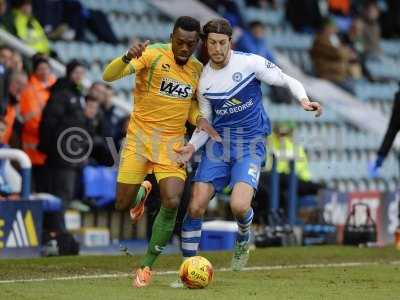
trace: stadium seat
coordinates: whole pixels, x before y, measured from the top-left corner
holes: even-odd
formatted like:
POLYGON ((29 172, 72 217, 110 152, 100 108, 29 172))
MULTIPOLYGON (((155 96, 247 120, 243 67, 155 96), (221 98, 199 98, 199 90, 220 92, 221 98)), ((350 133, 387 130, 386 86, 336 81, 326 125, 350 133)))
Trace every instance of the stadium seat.
POLYGON ((86 166, 83 170, 83 176, 82 178, 85 198, 94 199, 96 206, 101 207, 105 206, 115 201, 116 191, 116 179, 117 173, 115 169, 107 167, 97 166, 86 166))
POLYGON ((400 50, 399 52, 400 46, 400 40, 396 39, 398 40, 382 40, 380 44, 381 48, 382 48, 384 53, 389 56, 396 58, 400 58, 400 50))

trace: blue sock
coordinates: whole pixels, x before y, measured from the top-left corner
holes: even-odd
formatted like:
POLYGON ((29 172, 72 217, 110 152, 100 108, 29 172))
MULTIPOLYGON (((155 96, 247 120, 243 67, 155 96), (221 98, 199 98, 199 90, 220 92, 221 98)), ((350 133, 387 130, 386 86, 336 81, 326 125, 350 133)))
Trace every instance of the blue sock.
POLYGON ((193 218, 188 214, 186 214, 183 223, 181 237, 181 246, 182 254, 184 258, 195 256, 197 252, 200 241, 201 235, 202 218, 193 218))
POLYGON ((253 210, 250 206, 250 208, 243 217, 239 218, 236 218, 238 226, 238 230, 237 241, 240 242, 249 241, 250 235, 250 229, 252 222, 254 214, 253 210))

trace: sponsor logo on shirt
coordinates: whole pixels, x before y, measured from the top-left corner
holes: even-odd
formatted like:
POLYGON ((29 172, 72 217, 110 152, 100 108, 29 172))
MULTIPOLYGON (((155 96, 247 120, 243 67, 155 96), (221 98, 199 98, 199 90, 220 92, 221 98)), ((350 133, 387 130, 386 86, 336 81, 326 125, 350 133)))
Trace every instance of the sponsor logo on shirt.
POLYGON ((247 102, 243 103, 239 100, 235 98, 228 100, 226 100, 221 109, 216 109, 215 112, 217 115, 222 116, 230 114, 233 114, 241 112, 253 106, 253 99, 249 99, 247 102))
POLYGON ((184 84, 175 80, 168 78, 163 78, 161 82, 159 93, 159 94, 175 98, 179 98, 183 99, 192 98, 193 93, 193 89, 191 85, 187 84, 184 84))
POLYGON ((242 103, 239 99, 233 98, 234 99, 227 100, 222 107, 224 108, 231 107, 238 105, 242 103))

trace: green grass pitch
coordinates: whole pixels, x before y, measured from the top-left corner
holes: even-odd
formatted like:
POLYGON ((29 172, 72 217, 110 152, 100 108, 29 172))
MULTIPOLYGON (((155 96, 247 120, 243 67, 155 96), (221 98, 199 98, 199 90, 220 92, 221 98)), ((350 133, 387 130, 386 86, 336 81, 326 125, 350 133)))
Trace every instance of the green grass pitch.
POLYGON ((201 254, 213 263, 215 271, 215 280, 204 290, 174 289, 169 287, 169 283, 177 278, 176 272, 179 267, 181 259, 178 255, 162 255, 153 268, 161 274, 155 274, 151 286, 144 289, 135 289, 131 287, 131 278, 129 274, 140 258, 136 256, 90 256, 5 260, 0 260, 0 299, 69 299, 74 300, 87 299, 140 299, 147 300, 160 299, 165 300, 196 299, 227 299, 231 300, 250 299, 374 299, 400 299, 400 252, 391 247, 383 248, 360 248, 329 246, 321 247, 297 247, 258 249, 251 252, 248 270, 241 272, 232 272, 227 269, 230 263, 231 252, 210 252, 201 254))

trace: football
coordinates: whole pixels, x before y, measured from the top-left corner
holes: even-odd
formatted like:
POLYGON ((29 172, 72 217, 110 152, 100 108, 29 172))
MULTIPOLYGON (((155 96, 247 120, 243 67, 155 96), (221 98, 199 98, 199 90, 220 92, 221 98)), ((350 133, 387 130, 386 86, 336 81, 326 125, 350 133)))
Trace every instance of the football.
POLYGON ((179 275, 181 280, 185 286, 191 289, 199 289, 207 287, 211 282, 213 278, 213 269, 212 265, 206 258, 199 256, 195 256, 186 259, 180 266, 179 275))

